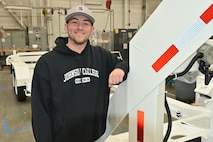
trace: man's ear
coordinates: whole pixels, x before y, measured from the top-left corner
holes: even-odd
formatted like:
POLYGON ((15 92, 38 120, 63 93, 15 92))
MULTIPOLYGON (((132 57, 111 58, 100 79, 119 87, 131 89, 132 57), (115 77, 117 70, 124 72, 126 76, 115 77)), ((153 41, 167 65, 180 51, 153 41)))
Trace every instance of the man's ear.
POLYGON ((68 32, 67 29, 67 23, 64 24, 64 29, 66 33, 68 32))
POLYGON ((94 26, 93 26, 91 31, 91 35, 93 35, 95 30, 94 26))

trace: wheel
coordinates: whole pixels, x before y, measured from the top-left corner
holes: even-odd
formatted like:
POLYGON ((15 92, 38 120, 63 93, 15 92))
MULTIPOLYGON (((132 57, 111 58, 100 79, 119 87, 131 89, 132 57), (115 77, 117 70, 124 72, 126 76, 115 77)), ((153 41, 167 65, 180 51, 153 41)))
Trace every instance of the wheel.
POLYGON ((13 80, 13 84, 14 92, 17 98, 17 99, 19 102, 26 101, 27 97, 25 94, 25 92, 26 86, 17 86, 17 83, 14 71, 12 71, 13 80))
POLYGON ((20 86, 22 87, 17 87, 17 94, 16 92, 17 99, 19 102, 24 101, 26 101, 26 97, 27 98, 25 94, 25 91, 26 87, 24 86, 20 86))

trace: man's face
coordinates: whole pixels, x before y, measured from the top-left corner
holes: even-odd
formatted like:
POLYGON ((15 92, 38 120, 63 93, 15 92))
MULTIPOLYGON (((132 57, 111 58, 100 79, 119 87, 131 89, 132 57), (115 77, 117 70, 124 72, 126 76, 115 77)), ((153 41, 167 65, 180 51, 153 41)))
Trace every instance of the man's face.
POLYGON ((93 25, 92 24, 88 18, 82 15, 78 15, 71 17, 67 23, 65 24, 65 28, 68 34, 68 36, 71 40, 71 42, 74 42, 76 44, 82 44, 86 42, 87 42, 87 41, 92 33, 93 33, 94 29, 93 25))

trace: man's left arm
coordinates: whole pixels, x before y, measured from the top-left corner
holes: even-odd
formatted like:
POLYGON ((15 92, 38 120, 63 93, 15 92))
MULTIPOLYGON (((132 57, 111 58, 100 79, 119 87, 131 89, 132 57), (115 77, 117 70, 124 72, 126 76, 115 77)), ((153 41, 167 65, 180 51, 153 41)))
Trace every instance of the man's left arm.
POLYGON ((108 86, 111 87, 112 87, 112 85, 118 84, 122 82, 124 79, 125 72, 121 69, 120 68, 116 68, 110 73, 108 81, 108 86))

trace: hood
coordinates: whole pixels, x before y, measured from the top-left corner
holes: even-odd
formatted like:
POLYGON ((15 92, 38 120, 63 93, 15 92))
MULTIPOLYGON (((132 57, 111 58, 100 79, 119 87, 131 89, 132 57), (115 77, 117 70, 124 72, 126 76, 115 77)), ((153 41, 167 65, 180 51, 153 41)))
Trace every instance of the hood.
MULTIPOLYGON (((69 49, 66 45, 68 42, 68 37, 59 37, 55 40, 56 46, 57 47, 53 48, 54 51, 59 52, 65 54, 79 55, 79 54, 69 49)), ((90 43, 88 39, 88 41, 86 47, 82 53, 80 54, 83 54, 87 49, 88 51, 89 46, 90 48, 90 43)))

